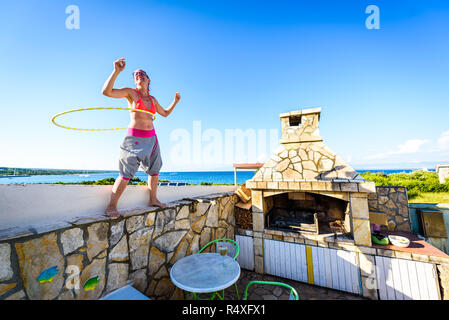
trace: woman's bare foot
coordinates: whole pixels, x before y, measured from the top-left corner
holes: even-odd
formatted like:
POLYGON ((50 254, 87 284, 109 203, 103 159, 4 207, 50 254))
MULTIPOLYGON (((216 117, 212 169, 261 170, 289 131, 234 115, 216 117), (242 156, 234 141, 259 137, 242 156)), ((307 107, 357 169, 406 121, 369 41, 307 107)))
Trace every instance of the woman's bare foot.
POLYGON ((108 206, 105 212, 106 215, 110 217, 120 217, 120 213, 118 211, 116 207, 112 206, 108 206))
POLYGON ((154 200, 156 201, 151 201, 149 204, 149 206, 167 207, 168 206, 164 203, 162 203, 158 200, 154 200))

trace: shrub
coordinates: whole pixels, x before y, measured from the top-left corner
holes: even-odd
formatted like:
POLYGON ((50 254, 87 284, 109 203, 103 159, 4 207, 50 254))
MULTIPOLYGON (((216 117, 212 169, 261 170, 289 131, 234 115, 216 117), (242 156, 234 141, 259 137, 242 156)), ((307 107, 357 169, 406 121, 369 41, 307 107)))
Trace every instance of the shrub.
POLYGON ((410 173, 398 173, 386 175, 384 172, 375 173, 367 172, 361 174, 364 179, 375 182, 376 186, 403 186, 407 188, 409 199, 417 197, 419 194, 427 192, 433 193, 444 192, 449 192, 449 182, 447 181, 443 184, 439 182, 438 175, 434 172, 419 170, 417 170, 410 173))
POLYGON ((415 189, 411 189, 413 190, 408 191, 410 190, 407 190, 408 199, 412 199, 418 197, 420 193, 415 189))

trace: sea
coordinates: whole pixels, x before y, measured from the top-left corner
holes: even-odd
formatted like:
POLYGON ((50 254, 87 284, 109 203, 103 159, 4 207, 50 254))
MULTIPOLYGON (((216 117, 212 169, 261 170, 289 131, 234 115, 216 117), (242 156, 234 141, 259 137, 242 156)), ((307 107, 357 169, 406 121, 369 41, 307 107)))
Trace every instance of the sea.
MULTIPOLYGON (((0 184, 51 184, 59 182, 70 183, 76 183, 84 181, 95 181, 107 178, 118 178, 118 170, 104 173, 52 175, 37 175, 29 176, 7 177, 0 177, 0 184)), ((167 180, 170 182, 183 182, 195 185, 199 185, 203 182, 218 184, 234 184, 234 171, 202 171, 200 172, 160 172, 159 176, 159 180, 167 180)), ((242 184, 247 180, 253 177, 255 170, 237 170, 237 184, 242 184)), ((417 169, 403 169, 375 170, 355 170, 360 173, 369 171, 372 172, 383 172, 386 174, 399 173, 403 172, 408 173, 417 169)), ((138 171, 135 176, 143 181, 147 181, 148 175, 143 172, 138 171)))

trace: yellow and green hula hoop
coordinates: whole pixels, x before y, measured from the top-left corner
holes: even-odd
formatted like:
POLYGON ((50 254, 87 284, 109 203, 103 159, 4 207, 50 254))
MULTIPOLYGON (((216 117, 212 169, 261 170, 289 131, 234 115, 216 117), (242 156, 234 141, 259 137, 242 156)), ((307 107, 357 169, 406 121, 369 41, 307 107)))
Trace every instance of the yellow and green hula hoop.
POLYGON ((156 117, 156 115, 146 110, 137 109, 133 108, 117 107, 91 107, 89 108, 82 108, 65 111, 54 115, 51 120, 56 126, 66 129, 82 131, 101 131, 116 130, 127 129, 128 127, 109 128, 103 129, 95 129, 77 128, 66 126, 59 124, 55 121, 55 119, 65 114, 82 111, 93 110, 132 110, 138 112, 146 113, 152 115, 154 121, 156 117))

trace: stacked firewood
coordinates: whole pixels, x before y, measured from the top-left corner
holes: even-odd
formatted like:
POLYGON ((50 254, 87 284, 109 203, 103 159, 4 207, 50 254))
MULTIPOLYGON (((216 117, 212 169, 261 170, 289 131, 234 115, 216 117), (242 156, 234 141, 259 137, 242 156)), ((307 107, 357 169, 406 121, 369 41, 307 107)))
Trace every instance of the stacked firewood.
POLYGON ((234 209, 236 225, 239 228, 251 230, 253 229, 252 222, 252 215, 251 204, 252 206, 251 197, 251 190, 246 187, 246 182, 237 189, 235 193, 236 193, 240 200, 237 204, 236 202, 234 209))
POLYGON ((235 216, 236 226, 243 229, 252 230, 253 228, 252 221, 252 217, 251 202, 249 202, 249 208, 244 208, 240 207, 237 203, 235 206, 235 211, 234 209, 235 216))

